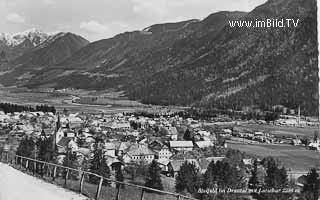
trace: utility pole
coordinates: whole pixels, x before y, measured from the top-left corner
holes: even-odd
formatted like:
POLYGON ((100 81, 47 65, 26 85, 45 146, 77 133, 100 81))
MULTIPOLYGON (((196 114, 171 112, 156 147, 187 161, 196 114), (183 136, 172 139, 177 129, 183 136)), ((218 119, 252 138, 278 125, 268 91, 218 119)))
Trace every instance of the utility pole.
MULTIPOLYGON (((318 102, 319 100, 318 105, 318 126, 319 130, 318 131, 318 136, 320 133, 320 91, 319 93, 320 85, 320 69, 319 71, 320 67, 319 62, 318 63, 318 82, 319 80, 318 85, 318 102)), ((317 16, 320 16, 320 12, 319 5, 317 11, 317 16)), ((318 34, 320 30, 319 26, 317 26, 317 33, 318 31, 318 34)), ((318 61, 320 60, 320 55, 318 52, 318 61)), ((318 41, 320 41, 320 34, 319 34, 318 35, 318 41)), ((319 53, 320 51, 320 47, 318 44, 318 51, 319 53)))
POLYGON ((301 114, 300 109, 300 105, 299 103, 298 112, 298 126, 300 127, 301 114))

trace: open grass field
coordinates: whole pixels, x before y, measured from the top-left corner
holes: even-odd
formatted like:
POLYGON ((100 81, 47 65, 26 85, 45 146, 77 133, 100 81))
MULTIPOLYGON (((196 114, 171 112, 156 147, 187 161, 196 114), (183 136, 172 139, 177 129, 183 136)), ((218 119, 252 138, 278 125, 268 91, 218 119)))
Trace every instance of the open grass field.
POLYGON ((117 93, 113 92, 108 93, 108 91, 103 92, 87 91, 83 91, 81 90, 76 93, 67 94, 63 94, 38 92, 32 91, 26 88, 0 87, 0 102, 7 102, 19 104, 24 105, 31 105, 46 104, 50 105, 55 106, 58 111, 61 111, 65 108, 72 112, 77 112, 96 113, 98 112, 111 113, 134 112, 140 110, 155 112, 165 109, 174 110, 182 110, 177 107, 173 107, 165 108, 162 106, 145 105, 138 102, 129 100, 122 96, 117 93), (83 96, 90 95, 100 95, 104 97, 103 105, 97 105, 81 104, 73 103, 72 100, 77 96, 83 96))
POLYGON ((303 147, 287 145, 281 145, 259 144, 250 145, 252 144, 246 144, 228 143, 228 147, 232 149, 237 149, 241 151, 245 152, 250 155, 256 156, 260 158, 266 157, 268 156, 272 156, 279 159, 284 166, 288 169, 295 171, 308 171, 312 167, 316 167, 316 166, 320 167, 320 152, 308 150, 303 147))
POLYGON ((312 137, 314 134, 314 132, 319 130, 319 128, 317 127, 304 127, 306 128, 295 127, 277 126, 269 125, 249 124, 241 124, 240 126, 236 126, 236 127, 248 130, 259 131, 266 131, 271 133, 276 136, 305 136, 312 137))

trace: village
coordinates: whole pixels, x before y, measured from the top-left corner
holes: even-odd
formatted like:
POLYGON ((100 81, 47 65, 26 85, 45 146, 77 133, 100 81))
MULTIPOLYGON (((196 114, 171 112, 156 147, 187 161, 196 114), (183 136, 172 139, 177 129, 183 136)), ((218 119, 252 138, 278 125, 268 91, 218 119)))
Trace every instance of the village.
MULTIPOLYGON (((125 177, 131 178, 133 182, 142 182, 145 167, 155 160, 161 169, 162 178, 166 181, 169 188, 174 187, 174 183, 181 166, 186 162, 194 164, 201 174, 205 173, 210 163, 224 160, 228 152, 228 143, 255 144, 281 144, 300 145, 309 150, 320 150, 320 139, 316 136, 306 141, 302 138, 294 137, 290 138, 277 137, 267 132, 257 131, 246 131, 246 129, 226 125, 222 126, 208 126, 211 122, 189 118, 185 119, 176 115, 158 116, 150 117, 136 113, 99 114, 71 113, 65 111, 60 113, 26 112, 5 113, 0 110, 0 139, 2 151, 16 152, 21 140, 26 137, 35 139, 54 137, 52 141, 56 147, 57 157, 57 163, 62 165, 65 158, 71 154, 76 156, 79 170, 85 165, 85 161, 93 157, 94 146, 98 140, 103 152, 106 162, 110 169, 115 169, 119 166, 124 169, 125 177)), ((246 181, 249 182, 250 172, 254 163, 254 156, 242 156, 242 161, 246 166, 246 181)), ((294 120, 286 115, 269 125, 273 126, 280 126, 294 120)), ((245 123, 266 124, 267 122, 260 120, 255 121, 251 120, 245 123)), ((311 122, 305 122, 304 126, 316 126, 311 122)), ((238 120, 235 124, 244 123, 238 120)), ((116 175, 113 170, 111 174, 116 175)), ((34 158, 36 159, 36 152, 34 158)))

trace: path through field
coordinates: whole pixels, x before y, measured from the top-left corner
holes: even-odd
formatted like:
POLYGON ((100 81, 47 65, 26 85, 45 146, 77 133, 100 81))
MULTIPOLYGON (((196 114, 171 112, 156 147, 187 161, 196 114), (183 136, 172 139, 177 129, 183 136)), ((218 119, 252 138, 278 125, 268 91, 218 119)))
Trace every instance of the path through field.
POLYGON ((88 198, 70 191, 64 189, 52 184, 44 182, 44 181, 23 173, 7 165, 0 163, 0 200, 84 200, 88 199, 88 198))

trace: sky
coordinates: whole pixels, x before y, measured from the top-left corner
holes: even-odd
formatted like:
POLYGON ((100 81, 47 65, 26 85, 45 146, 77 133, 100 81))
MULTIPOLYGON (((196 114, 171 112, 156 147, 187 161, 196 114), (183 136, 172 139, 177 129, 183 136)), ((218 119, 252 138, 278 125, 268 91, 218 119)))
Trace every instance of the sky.
POLYGON ((91 41, 113 37, 115 35, 126 31, 141 30, 151 25, 159 23, 174 22, 192 19, 202 19, 212 13, 219 11, 245 11, 249 12, 257 6, 267 1, 265 0, 0 0, 0 32, 9 33, 21 32, 32 28, 36 28, 42 31, 49 32, 55 32, 59 31, 76 33, 91 41))

